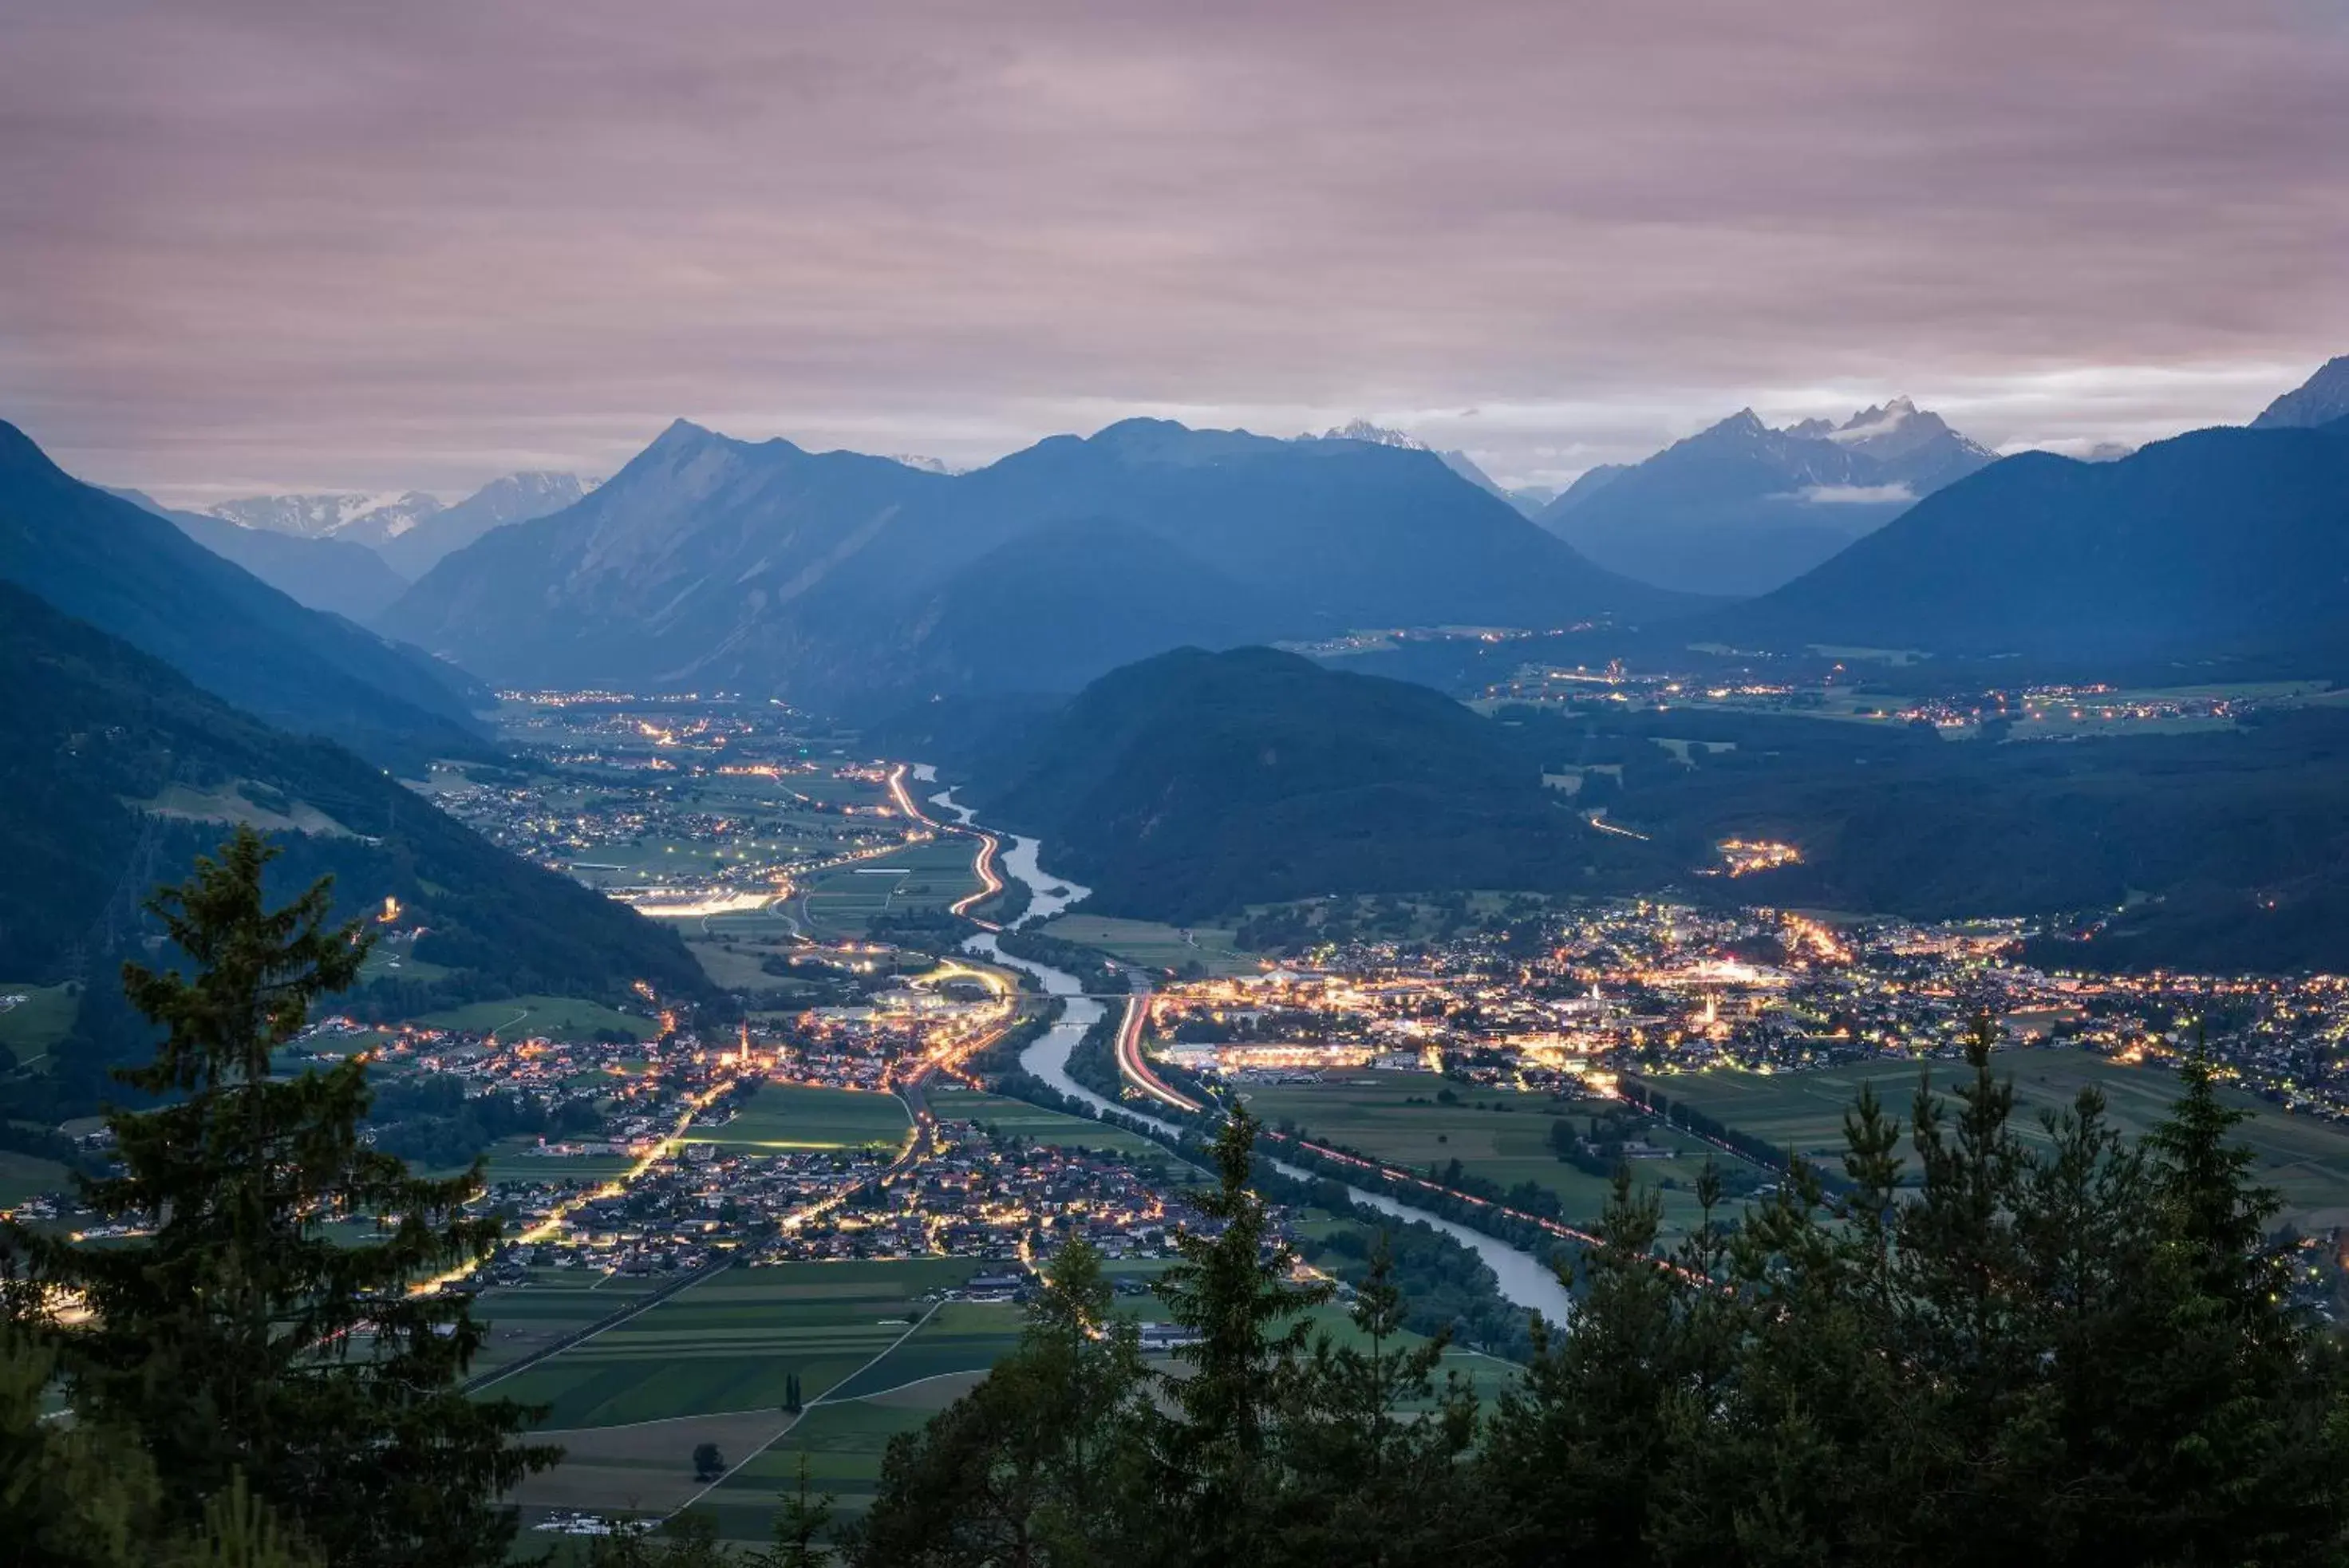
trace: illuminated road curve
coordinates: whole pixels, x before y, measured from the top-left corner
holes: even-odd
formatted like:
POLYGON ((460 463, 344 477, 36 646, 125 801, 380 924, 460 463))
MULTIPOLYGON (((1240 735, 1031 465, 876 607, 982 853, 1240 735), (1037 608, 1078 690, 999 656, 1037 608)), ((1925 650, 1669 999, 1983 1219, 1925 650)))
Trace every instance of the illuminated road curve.
POLYGON ((1206 1106, 1173 1089, 1151 1067, 1140 1044, 1149 1013, 1147 989, 1141 989, 1129 995, 1116 1039, 1114 1053, 1122 1081, 1131 1085, 1149 1097, 1179 1112, 1197 1115, 1206 1106))

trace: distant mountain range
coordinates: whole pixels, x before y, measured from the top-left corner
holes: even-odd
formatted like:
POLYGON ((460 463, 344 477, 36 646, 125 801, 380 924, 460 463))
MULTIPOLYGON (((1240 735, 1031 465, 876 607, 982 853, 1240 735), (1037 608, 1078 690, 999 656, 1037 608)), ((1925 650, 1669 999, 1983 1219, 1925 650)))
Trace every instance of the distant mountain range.
POLYGON ((1792 584, 1708 619, 1704 634, 1743 646, 1814 644, 2095 660, 2261 657, 2300 653, 2324 661, 2349 649, 2349 421, 2317 427, 2215 428, 2150 444, 2120 460, 2090 464, 2044 452, 2023 452, 1944 489, 1792 584))
POLYGON ((404 529, 378 541, 364 539, 406 581, 418 579, 448 555, 469 545, 497 527, 546 515, 573 504, 595 487, 597 481, 565 472, 527 472, 499 478, 454 505, 428 512, 404 529))
POLYGON ((1490 888, 1597 890, 1658 871, 1639 842, 1589 828, 1565 795, 1544 787, 1539 760, 1516 746, 1508 729, 1423 686, 1329 670, 1295 655, 1253 647, 1216 653, 1184 648, 1116 670, 1095 681, 1008 753, 980 757, 965 797, 978 803, 987 820, 1047 839, 1054 869, 1094 888, 1090 907, 1107 912, 1188 921, 1263 902, 1342 893, 1490 888))
POLYGON ((1506 502, 1528 517, 1535 517, 1557 493, 1546 487, 1508 489, 1491 477, 1463 450, 1440 450, 1406 432, 1357 419, 1343 426, 1333 428, 1317 436, 1308 433, 1299 440, 1348 440, 1433 453, 1448 467, 1477 487, 1506 502))
POLYGON ((1678 597, 1602 572, 1427 452, 1350 438, 1296 442, 1136 419, 1086 438, 1055 437, 983 469, 952 477, 854 452, 810 453, 782 440, 750 444, 679 421, 605 485, 564 511, 494 531, 439 563, 377 623, 499 683, 750 689, 831 707, 964 690, 1070 691, 1123 660, 1172 645, 1321 637, 1365 627, 1443 624, 1556 627, 1595 617, 1661 618, 1695 607, 1678 597))
POLYGON ((1635 465, 1606 465, 1588 471, 1537 514, 1539 523, 1601 566, 1640 580, 1691 593, 1744 597, 1765 592, 1815 566, 1937 490, 1995 461, 1995 454, 1903 398, 1861 410, 1838 426, 1819 419, 1773 429, 1746 409, 1635 465))
MULTIPOLYGON (((406 582, 420 576, 442 556, 501 525, 541 516, 575 503, 597 483, 567 472, 525 472, 499 478, 454 505, 444 505, 436 495, 416 491, 387 493, 331 493, 266 495, 218 503, 199 514, 255 532, 306 539, 334 539, 371 548, 406 582)), ((141 503, 162 512, 148 497, 137 496, 141 503)))
POLYGON ((460 672, 333 615, 311 609, 188 537, 171 522, 131 502, 71 479, 13 426, 0 421, 0 579, 16 583, 63 611, 159 658, 213 693, 290 732, 329 736, 380 762, 428 753, 471 754, 482 748, 467 704, 470 684, 460 672))
MULTIPOLYGON (((675 934, 562 876, 535 867, 493 846, 368 763, 329 742, 278 732, 203 692, 159 660, 61 612, 15 585, 0 582, 0 682, 10 693, 10 741, 0 760, 0 975, 46 981, 73 973, 77 951, 99 972, 135 946, 135 906, 158 878, 175 876, 240 819, 270 832, 286 853, 272 879, 280 893, 331 872, 344 916, 378 911, 386 896, 398 898, 408 924, 430 928, 413 950, 436 977, 407 983, 459 999, 542 991, 617 997, 640 978, 678 997, 709 997, 712 990, 675 934)), ((111 983, 91 986, 90 996, 121 1010, 111 983)))
POLYGON ((404 592, 409 583, 375 551, 363 545, 333 536, 308 536, 243 526, 213 514, 166 508, 141 491, 113 488, 108 492, 172 523, 192 540, 305 605, 359 621, 371 619, 404 592))
POLYGON ((341 493, 268 495, 222 502, 204 509, 206 514, 243 527, 307 538, 339 536, 370 545, 401 534, 442 508, 442 502, 429 493, 412 492, 369 494, 341 493))

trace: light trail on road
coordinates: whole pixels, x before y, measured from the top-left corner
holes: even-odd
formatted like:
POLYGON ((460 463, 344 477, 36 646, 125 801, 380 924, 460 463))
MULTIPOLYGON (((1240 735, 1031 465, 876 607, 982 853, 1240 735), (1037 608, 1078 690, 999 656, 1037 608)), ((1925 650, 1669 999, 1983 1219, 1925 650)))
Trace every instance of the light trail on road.
POLYGON ((1148 1012, 1148 992, 1139 992, 1129 995, 1116 1039, 1115 1054, 1122 1077, 1149 1096, 1172 1108, 1194 1115, 1204 1111, 1206 1106, 1171 1088, 1148 1065, 1141 1048, 1141 1038, 1148 1012))
POLYGON ((956 917, 968 919, 987 931, 1000 931, 1001 925, 970 915, 969 911, 1002 891, 1005 884, 994 867, 1000 841, 991 832, 962 825, 943 822, 922 812, 905 785, 911 765, 901 763, 893 765, 886 785, 899 809, 911 820, 930 828, 933 832, 974 836, 979 841, 974 856, 973 871, 982 885, 979 890, 950 905, 948 912, 956 917))
MULTIPOLYGON (((1003 891, 1005 884, 994 867, 999 843, 993 834, 982 831, 978 833, 980 844, 974 860, 973 869, 983 884, 979 889, 950 905, 949 913, 957 917, 969 918, 969 910, 1003 891)), ((982 924, 996 929, 991 922, 978 921, 982 924)))

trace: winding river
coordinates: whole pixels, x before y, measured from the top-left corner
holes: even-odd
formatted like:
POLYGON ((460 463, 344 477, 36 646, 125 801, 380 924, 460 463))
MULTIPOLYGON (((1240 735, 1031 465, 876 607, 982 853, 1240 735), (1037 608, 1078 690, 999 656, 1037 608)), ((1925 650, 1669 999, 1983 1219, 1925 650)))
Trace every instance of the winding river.
MULTIPOLYGON (((1102 1002, 1083 993, 1079 978, 1056 968, 1003 953, 992 931, 970 938, 965 950, 1036 977, 1048 995, 1064 999, 1061 1019, 1020 1054, 1020 1067, 1059 1092, 1094 1108, 1137 1121, 1167 1137, 1180 1137, 1180 1127, 1106 1099, 1069 1076, 1067 1065, 1075 1045, 1104 1012, 1102 1002)), ((1564 1323, 1573 1313, 1572 1298, 1547 1264, 1532 1253, 1428 1210, 1348 1184, 1347 1191, 1353 1202, 1439 1230, 1475 1251, 1494 1272, 1502 1295, 1517 1305, 1537 1311, 1554 1323, 1564 1323)), ((1013 837, 999 857, 1004 871, 1030 887, 1030 909, 1016 924, 1050 919, 1088 895, 1091 889, 1043 873, 1040 864, 1040 845, 1033 838, 1013 837)), ((972 809, 957 804, 950 789, 931 795, 928 801, 967 826, 975 826, 972 809)), ((1291 1178, 1312 1180, 1317 1174, 1276 1159, 1272 1166, 1291 1178)), ((916 782, 936 783, 935 768, 923 763, 911 770, 916 782)))

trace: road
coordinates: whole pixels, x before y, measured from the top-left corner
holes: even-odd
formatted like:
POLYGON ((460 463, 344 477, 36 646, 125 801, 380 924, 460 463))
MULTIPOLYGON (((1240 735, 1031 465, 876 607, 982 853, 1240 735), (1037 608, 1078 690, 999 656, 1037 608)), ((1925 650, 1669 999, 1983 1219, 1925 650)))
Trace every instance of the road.
POLYGON ((893 767, 886 784, 896 806, 908 819, 937 832, 971 836, 978 841, 974 853, 973 873, 981 885, 978 890, 950 905, 948 913, 969 919, 988 931, 1001 930, 1000 925, 972 916, 969 911, 1002 891, 1005 883, 995 868, 1000 842, 993 833, 960 824, 943 822, 926 814, 915 802, 905 784, 910 765, 900 763, 893 767))
POLYGON ((1152 1069, 1142 1048, 1142 1039, 1148 1014, 1149 992, 1145 985, 1129 993, 1116 1039, 1114 1054, 1122 1078, 1148 1096, 1174 1109, 1193 1115, 1206 1109, 1200 1102, 1181 1094, 1164 1082, 1152 1069))

